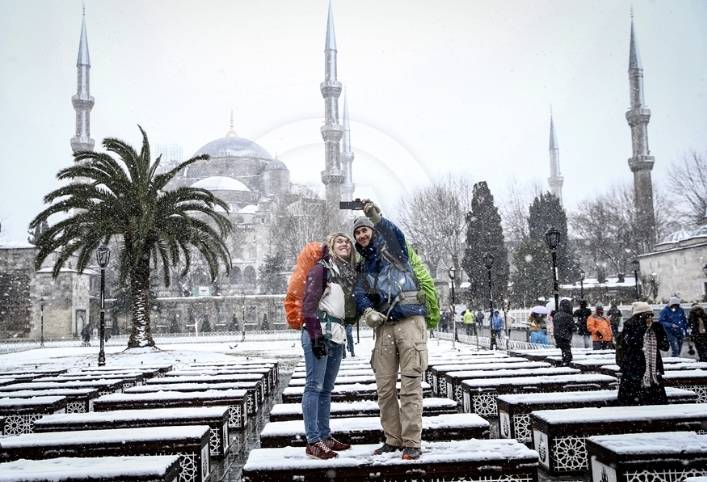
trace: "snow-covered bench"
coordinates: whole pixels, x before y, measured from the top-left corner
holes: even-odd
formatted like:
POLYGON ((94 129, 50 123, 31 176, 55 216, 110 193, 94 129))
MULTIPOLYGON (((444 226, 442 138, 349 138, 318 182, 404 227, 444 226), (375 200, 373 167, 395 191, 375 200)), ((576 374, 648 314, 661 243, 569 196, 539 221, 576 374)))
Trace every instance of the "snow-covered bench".
POLYGON ((23 398, 0 398, 0 417, 4 417, 0 427, 0 434, 7 436, 33 432, 35 421, 47 414, 66 413, 67 398, 63 396, 47 396, 43 397, 23 398))
POLYGON ((260 384, 263 382, 248 381, 243 382, 229 382, 205 384, 201 383, 168 383, 162 384, 156 383, 152 383, 127 389, 124 393, 150 393, 160 391, 193 392, 199 392, 209 390, 246 390, 246 406, 248 415, 255 415, 258 411, 260 407, 260 384))
POLYGON ((209 390, 201 392, 164 392, 123 394, 112 394, 100 397, 94 401, 94 411, 101 411, 129 410, 142 409, 185 407, 198 407, 221 406, 225 405, 229 407, 229 428, 240 430, 245 428, 247 424, 247 416, 245 396, 245 390, 209 390))
POLYGON ((75 388, 13 391, 4 392, 0 386, 0 398, 25 398, 53 396, 61 396, 66 398, 66 413, 81 413, 93 410, 93 401, 99 397, 99 391, 94 388, 75 388))
POLYGON ((226 367, 243 366, 264 367, 271 368, 273 372, 273 380, 274 384, 278 384, 279 372, 279 361, 275 359, 245 358, 238 358, 234 357, 233 360, 218 362, 214 361, 210 362, 196 362, 190 365, 190 367, 198 368, 199 367, 226 367))
POLYGON ((483 416, 497 416, 497 410, 496 397, 501 394, 522 393, 553 392, 567 390, 592 390, 614 388, 618 383, 616 378, 605 375, 593 374, 576 374, 572 375, 540 376, 476 379, 469 379, 462 381, 463 411, 476 413, 483 416))
POLYGON ((598 435, 686 430, 704 430, 707 426, 707 404, 681 404, 679 405, 662 405, 621 407, 617 406, 535 411, 531 413, 534 446, 540 455, 541 466, 552 476, 584 472, 590 467, 585 445, 587 437, 598 435))
POLYGON ((445 396, 450 399, 454 400, 461 404, 462 402, 462 393, 461 384, 464 379, 534 376, 559 375, 575 374, 579 373, 579 370, 566 367, 552 367, 545 363, 541 362, 530 362, 526 363, 518 363, 514 365, 530 365, 538 363, 541 367, 529 368, 516 367, 512 364, 500 364, 493 368, 490 367, 482 369, 475 367, 471 370, 455 371, 451 371, 438 375, 439 388, 444 390, 438 393, 439 396, 445 396))
MULTIPOLYGON (((691 361, 693 362, 676 362, 664 363, 664 371, 669 371, 703 370, 707 371, 707 362, 691 361)), ((621 370, 619 366, 613 362, 610 364, 603 365, 596 369, 596 372, 618 377, 621 375, 621 370)))
POLYGON ((508 368, 512 366, 516 368, 530 368, 550 365, 540 365, 536 362, 530 362, 526 359, 505 357, 506 358, 485 358, 451 361, 434 365, 428 365, 426 372, 426 378, 433 388, 433 393, 438 394, 446 394, 446 385, 444 385, 444 374, 451 371, 460 371, 480 369, 497 369, 508 368))
POLYGON ((26 434, 0 439, 0 462, 7 462, 22 459, 37 460, 52 457, 93 457, 135 455, 178 455, 180 468, 179 475, 180 482, 203 482, 208 480, 210 472, 209 449, 209 427, 204 424, 194 426, 165 426, 158 428, 135 428, 39 433, 26 434))
MULTIPOLYGON (((473 438, 482 439, 489 439, 489 422, 475 414, 462 414, 458 413, 432 416, 422 418, 422 439, 428 441, 439 441, 464 440, 473 438)), ((356 417, 352 418, 332 418, 329 423, 333 436, 339 440, 354 444, 370 444, 383 442, 385 438, 379 417, 356 417)), ((267 423, 260 434, 261 447, 268 448, 291 446, 304 446, 306 442, 304 424, 303 419, 267 423)))
POLYGON ((707 403, 707 370, 687 370, 667 371, 667 369, 663 376, 663 380, 666 387, 672 387, 681 388, 695 392, 698 396, 698 401, 701 403, 707 403))
POLYGON ((93 388, 97 389, 99 394, 103 395, 122 391, 122 381, 98 380, 87 380, 85 381, 48 381, 38 382, 32 381, 28 382, 16 383, 0 387, 0 391, 5 392, 32 390, 67 389, 78 388, 93 388))
POLYGON ((144 409, 95 412, 79 414, 47 415, 35 422, 35 432, 46 432, 106 429, 194 425, 208 425, 210 429, 209 445, 211 455, 220 458, 225 457, 230 446, 229 439, 228 423, 230 414, 228 406, 213 406, 211 407, 182 407, 162 409, 144 409))
MULTIPOLYGON (((336 418, 365 417, 375 417, 380 415, 380 410, 377 401, 371 400, 360 400, 362 401, 339 402, 332 402, 330 408, 330 418, 336 418)), ((457 404, 450 400, 442 398, 431 397, 423 398, 423 416, 427 416, 457 413, 457 404)), ((302 407, 301 403, 284 403, 274 405, 270 411, 269 418, 271 422, 302 419, 302 407)))
MULTIPOLYGON (((514 394, 499 395, 497 399, 499 432, 500 438, 513 438, 523 443, 532 442, 532 433, 530 419, 530 413, 536 410, 552 410, 576 408, 614 406, 619 405, 616 389, 610 390, 582 391, 563 391, 542 393, 514 394)), ((668 387, 666 391, 669 403, 696 403, 697 395, 691 391, 668 387)))
POLYGON ((591 482, 620 481, 633 481, 637 482, 658 481, 674 482, 683 481, 687 476, 707 475, 707 436, 689 432, 671 432, 647 433, 616 435, 604 435, 589 437, 586 444, 591 466, 591 482))
POLYGON ((141 366, 137 366, 132 368, 123 368, 109 369, 107 370, 98 368, 104 368, 106 367, 89 368, 85 368, 78 371, 71 371, 64 373, 66 374, 95 375, 99 375, 103 374, 108 375, 117 375, 137 373, 142 375, 143 379, 157 378, 165 375, 157 368, 146 368, 141 366))
POLYGON ((265 401, 265 397, 267 392, 267 383, 264 376, 259 374, 229 374, 227 375, 202 375, 180 376, 169 376, 159 379, 146 380, 145 385, 154 384, 181 383, 195 383, 206 384, 230 382, 244 382, 249 381, 257 383, 258 391, 261 404, 265 401))
MULTIPOLYGON (((369 376, 375 374, 369 364, 369 367, 353 368, 352 369, 346 368, 340 368, 338 372, 338 376, 369 376)), ((291 381, 297 379, 302 379, 306 378, 306 370, 298 370, 293 372, 290 378, 291 381)))
POLYGON ((251 451, 243 468, 243 482, 288 482, 300 480, 310 482, 329 482, 333 480, 358 481, 421 480, 483 480, 492 481, 509 480, 531 482, 537 481, 538 454, 516 441, 502 440, 473 440, 430 442, 422 440, 422 456, 416 461, 401 460, 400 451, 377 456, 371 454, 379 445, 355 445, 349 450, 340 452, 338 457, 328 460, 314 460, 306 456, 304 447, 267 448, 255 449, 251 451))
POLYGON ((144 381, 144 376, 138 372, 126 373, 121 374, 106 373, 104 374, 78 373, 67 373, 56 376, 35 378, 32 382, 58 382, 83 381, 115 381, 120 382, 120 391, 138 385, 142 385, 144 381))
MULTIPOLYGON (((359 375, 351 376, 344 374, 339 373, 336 378, 335 383, 338 385, 344 385, 356 383, 364 384, 371 383, 375 383, 375 374, 373 373, 366 375, 359 375)), ((290 380, 288 386, 290 387, 303 386, 307 383, 305 378, 295 378, 290 380)), ((400 380, 400 376, 398 373, 398 380, 400 380)))
POLYGON ((0 370, 0 376, 5 377, 12 377, 20 379, 30 379, 42 376, 49 376, 58 375, 67 371, 67 369, 42 369, 22 367, 6 370, 0 370))
POLYGON ((40 460, 21 460, 10 462, 0 463, 0 482, 122 482, 126 481, 135 482, 177 482, 179 478, 179 457, 175 455, 168 456, 155 456, 63 457, 40 460))
MULTIPOLYGON (((375 383, 371 384, 359 384, 335 385, 332 391, 331 396, 332 401, 377 400, 377 388, 375 383)), ((283 403, 301 403, 304 390, 303 386, 297 387, 289 387, 285 388, 282 394, 282 399, 283 403)), ((431 395, 431 390, 429 384, 423 381, 422 386, 423 397, 431 395)), ((400 384, 398 381, 397 385, 398 391, 400 388, 400 384)))
POLYGON ((152 373, 156 373, 155 377, 162 377, 168 372, 173 370, 173 366, 170 364, 160 364, 146 365, 142 364, 138 365, 115 365, 111 364, 110 366, 97 367, 91 366, 81 368, 81 371, 88 372, 100 372, 123 371, 130 371, 139 370, 146 374, 146 378, 153 378, 147 375, 148 372, 152 373))
POLYGON ((271 392, 278 383, 278 376, 276 366, 272 365, 268 366, 264 365, 220 365, 218 366, 201 366, 197 367, 191 366, 183 368, 172 373, 179 376, 186 376, 199 374, 204 375, 216 375, 237 374, 241 373, 246 374, 260 374, 264 376, 267 384, 267 392, 271 392))
MULTIPOLYGON (((550 357, 561 357, 561 350, 554 348, 548 348, 550 349, 528 350, 513 350, 509 351, 509 356, 521 356, 534 361, 546 361, 550 357)), ((590 348, 572 348, 573 359, 582 359, 588 357, 601 356, 606 357, 614 354, 614 349, 600 350, 593 350, 590 348)))

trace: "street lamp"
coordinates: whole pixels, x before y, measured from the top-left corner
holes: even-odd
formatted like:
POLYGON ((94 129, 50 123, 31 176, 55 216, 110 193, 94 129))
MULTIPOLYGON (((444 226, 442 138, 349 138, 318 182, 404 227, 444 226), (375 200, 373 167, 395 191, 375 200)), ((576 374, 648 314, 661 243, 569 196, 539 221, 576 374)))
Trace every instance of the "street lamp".
POLYGON ((451 302, 452 320, 454 336, 453 339, 453 348, 455 348, 455 344, 458 340, 458 336, 456 328, 455 305, 455 280, 456 270, 453 264, 448 271, 448 275, 451 281, 451 302))
POLYGON ((41 297, 39 301, 40 301, 40 347, 44 347, 44 314, 45 298, 41 297))
POLYGON ((638 280, 638 273, 640 265, 639 261, 635 258, 632 262, 633 270, 634 274, 635 290, 635 299, 638 301, 640 298, 640 294, 638 280))
POLYGON ((556 228, 552 227, 546 231, 545 236, 546 244, 550 251, 552 259, 553 281, 553 290, 555 305, 555 310, 559 311, 559 289, 558 284, 557 261, 557 250, 560 240, 560 233, 556 228))
POLYGON ((704 272, 705 277, 707 277, 707 264, 705 264, 702 269, 703 269, 703 274, 704 272))
POLYGON ((489 293, 489 317, 490 325, 489 323, 490 333, 490 349, 493 349, 497 347, 495 333, 493 329, 493 302, 492 283, 492 279, 491 270, 493 266, 494 258, 490 252, 486 252, 483 256, 483 263, 486 268, 487 272, 488 285, 489 293))
POLYGON ((100 296, 100 303, 99 340, 99 347, 98 366, 105 366, 105 353, 104 349, 105 331, 105 309, 104 305, 105 297, 105 268, 107 267, 110 257, 110 250, 107 245, 103 244, 97 248, 96 253, 97 261, 101 271, 100 296))
MULTIPOLYGON (((584 300, 583 286, 583 282, 585 278, 585 271, 581 269, 580 269, 579 273, 580 277, 580 300, 584 300)), ((558 308, 559 307, 556 307, 556 311, 558 308)))

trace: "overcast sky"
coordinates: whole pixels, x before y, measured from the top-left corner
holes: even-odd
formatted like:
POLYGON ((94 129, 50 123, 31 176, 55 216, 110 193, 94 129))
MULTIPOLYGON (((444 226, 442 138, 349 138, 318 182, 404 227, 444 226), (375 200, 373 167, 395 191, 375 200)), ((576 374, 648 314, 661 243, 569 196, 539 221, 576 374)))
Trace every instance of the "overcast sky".
MULTIPOLYGON (((645 100, 653 115, 648 129, 651 152, 656 158, 653 181, 661 184, 668 165, 691 149, 707 151, 707 0, 620 1, 334 0, 339 79, 346 86, 351 117, 355 181, 361 193, 379 199, 385 212, 393 212, 399 197, 447 172, 489 182, 494 195, 502 200, 510 178, 547 185, 549 111, 554 112, 564 184, 565 205, 569 209, 611 184, 632 180, 626 159, 631 155, 630 132, 624 116, 629 104, 627 69, 631 2, 644 72, 645 100)), ((179 144, 187 156, 227 131, 232 108, 238 135, 255 140, 289 166, 293 182, 317 184, 325 161, 320 131, 324 104, 318 87, 323 78, 327 0, 158 0, 86 0, 86 18, 91 59, 92 133, 98 149, 104 136, 139 142, 138 122, 145 128, 153 144, 179 144)), ((6 240, 24 240, 27 223, 42 207, 41 197, 56 186, 55 173, 72 162, 69 140, 74 134, 74 112, 70 100, 76 89, 76 61, 83 5, 77 0, 0 0, 0 107, 0 163, 0 219, 6 240)))

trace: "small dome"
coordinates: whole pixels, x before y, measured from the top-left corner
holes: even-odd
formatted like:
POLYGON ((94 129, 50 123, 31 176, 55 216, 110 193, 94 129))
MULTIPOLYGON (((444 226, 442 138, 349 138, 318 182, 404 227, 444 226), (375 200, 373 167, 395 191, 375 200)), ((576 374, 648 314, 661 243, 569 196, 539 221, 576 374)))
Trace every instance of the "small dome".
POLYGON ((243 191, 250 192, 250 189, 242 182, 232 178, 223 176, 212 176, 195 182, 191 187, 219 191, 243 191))
POLYGON ((210 142, 198 149, 194 156, 206 154, 212 157, 237 157, 256 158, 271 161, 272 157, 265 149, 256 143, 248 139, 243 138, 229 132, 226 137, 214 140, 210 142))
POLYGON ((239 213, 246 214, 254 214, 257 210, 257 206, 252 204, 250 204, 243 207, 243 208, 239 210, 239 213))
POLYGON ((287 166, 280 160, 276 158, 269 162, 266 168, 268 170, 288 170, 287 166))

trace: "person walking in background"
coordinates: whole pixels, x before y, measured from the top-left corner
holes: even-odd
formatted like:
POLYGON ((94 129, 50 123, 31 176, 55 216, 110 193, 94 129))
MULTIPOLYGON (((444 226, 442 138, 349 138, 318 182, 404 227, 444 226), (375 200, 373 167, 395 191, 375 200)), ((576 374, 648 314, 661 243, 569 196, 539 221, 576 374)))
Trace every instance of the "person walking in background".
POLYGON ((346 341, 346 350, 343 350, 343 358, 347 358, 347 349, 351 357, 355 357, 354 346, 353 331, 353 327, 356 322, 356 318, 355 317, 351 318, 347 318, 345 321, 346 341))
POLYGON ((684 337, 687 333, 687 320, 684 311, 680 306, 680 297, 674 296, 669 299, 669 303, 661 310, 659 320, 667 335, 668 342, 672 351, 671 355, 674 357, 679 357, 682 350, 684 337))
POLYGON ((474 313, 471 309, 467 307, 463 314, 463 322, 466 331, 466 335, 469 336, 476 335, 476 325, 474 313))
POLYGON ((358 311, 367 325, 374 329, 376 338, 371 359, 371 365, 375 374, 381 423, 385 437, 383 445, 373 451, 374 456, 402 450, 402 460, 413 460, 421 457, 422 413, 422 381, 427 365, 427 334, 425 317, 427 313, 426 305, 418 299, 419 289, 413 275, 409 260, 409 254, 404 235, 396 225, 382 215, 378 208, 371 200, 363 199, 363 216, 355 219, 353 229, 357 250, 362 257, 360 274, 354 292, 358 311), (398 378, 400 383, 399 391, 397 387, 398 378))
POLYGON ((302 401, 302 410, 305 428, 307 456, 319 459, 330 459, 337 456, 337 451, 350 449, 350 444, 341 442, 332 437, 329 425, 331 394, 340 366, 346 340, 346 330, 344 326, 346 319, 355 317, 355 303, 352 295, 357 276, 352 240, 344 233, 336 233, 329 236, 326 243, 322 248, 322 257, 310 270, 307 276, 302 311, 304 322, 301 338, 305 361, 306 373, 305 385, 302 401))
POLYGON ((545 315, 539 313, 531 312, 528 319, 529 338, 529 342, 535 344, 549 344, 549 340, 547 339, 546 322, 545 315))
POLYGON ((707 315, 702 307, 698 303, 694 303, 691 308, 688 318, 688 324, 691 338, 695 345, 699 357, 699 361, 703 362, 707 361, 707 315))
POLYGON ((597 304, 595 308, 595 313, 588 318, 587 323, 588 330, 591 334, 593 346, 593 350, 601 350, 613 348, 613 334, 610 321, 608 318, 604 316, 604 310, 602 304, 597 304))
POLYGON ((554 313, 553 320, 553 329, 556 346, 561 350, 562 356, 562 366, 568 366, 572 360, 571 345, 572 336, 575 326, 572 314, 572 306, 570 300, 564 299, 560 301, 559 310, 554 313))
POLYGON ((492 332, 492 338, 498 340, 503 332, 504 326, 504 321, 498 310, 494 310, 492 316, 490 320, 490 329, 492 332))
POLYGON ((621 377, 618 394, 618 399, 621 405, 636 405, 667 404, 667 398, 662 378, 664 371, 660 350, 666 351, 669 347, 665 331, 661 323, 654 322, 654 316, 651 306, 644 302, 635 302, 632 307, 632 317, 624 323, 624 328, 618 340, 616 353, 617 363, 621 369, 621 377))
POLYGON ((485 316, 481 308, 477 308, 475 315, 475 321, 479 330, 484 327, 483 326, 483 322, 485 318, 485 316))
POLYGON ((586 300, 580 300, 580 307, 574 311, 573 316, 575 319, 577 332, 582 338, 583 348, 591 348, 591 339, 589 331, 587 327, 587 319, 591 314, 591 310, 587 306, 586 300))
POLYGON ((609 311, 608 310, 607 315, 610 321, 611 326, 614 337, 616 337, 619 332, 620 325, 622 316, 622 312, 618 307, 616 301, 612 301, 609 311))

